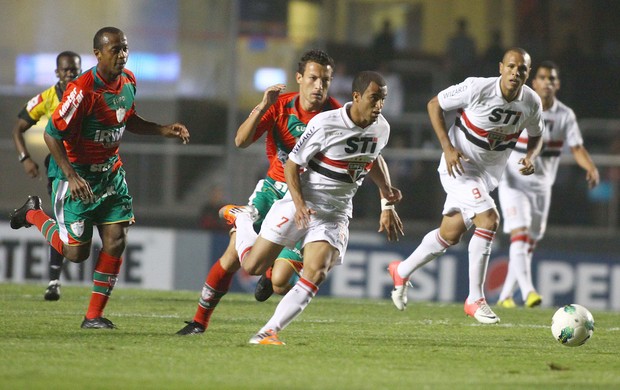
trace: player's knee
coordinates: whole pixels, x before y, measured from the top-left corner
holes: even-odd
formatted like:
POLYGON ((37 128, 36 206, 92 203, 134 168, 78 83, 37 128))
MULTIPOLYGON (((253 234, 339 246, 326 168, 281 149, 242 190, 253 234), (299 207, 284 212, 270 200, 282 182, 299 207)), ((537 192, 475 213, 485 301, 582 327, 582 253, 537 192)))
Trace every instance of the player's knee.
POLYGON ((68 260, 74 263, 81 263, 88 259, 90 255, 90 246, 65 246, 63 249, 63 256, 68 260))

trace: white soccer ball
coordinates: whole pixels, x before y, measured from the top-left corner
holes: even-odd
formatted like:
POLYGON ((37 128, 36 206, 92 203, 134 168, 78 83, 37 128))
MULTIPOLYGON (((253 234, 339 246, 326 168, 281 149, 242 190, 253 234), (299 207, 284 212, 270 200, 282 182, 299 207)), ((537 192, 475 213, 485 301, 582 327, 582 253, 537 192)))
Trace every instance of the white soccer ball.
POLYGON ((586 341, 592 337, 594 329, 594 320, 592 314, 583 306, 576 304, 570 304, 559 308, 552 317, 551 331, 555 339, 563 345, 573 347, 583 345, 586 341))

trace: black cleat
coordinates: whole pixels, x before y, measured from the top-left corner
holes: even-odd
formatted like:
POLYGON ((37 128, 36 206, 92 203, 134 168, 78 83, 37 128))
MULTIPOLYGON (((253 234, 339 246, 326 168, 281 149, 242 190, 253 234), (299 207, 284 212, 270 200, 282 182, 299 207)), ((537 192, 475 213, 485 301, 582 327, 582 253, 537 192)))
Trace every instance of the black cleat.
POLYGON ((98 318, 88 319, 84 318, 84 319, 81 325, 81 329, 115 329, 116 327, 111 321, 103 317, 96 317, 98 318))
POLYGON ((176 335, 198 335, 204 333, 206 328, 201 324, 197 322, 193 321, 185 321, 187 325, 177 332, 176 331, 176 335))
POLYGON ((51 280, 46 290, 44 295, 44 299, 47 301, 58 301, 60 298, 60 289, 61 283, 57 280, 51 280))
POLYGON ((12 229, 19 229, 23 227, 29 228, 28 227, 32 226, 26 219, 26 213, 30 210, 37 210, 41 209, 41 199, 37 196, 30 196, 26 202, 23 206, 9 214, 10 221, 10 225, 12 229))
POLYGON ((255 299, 260 302, 266 301, 274 292, 272 282, 270 278, 263 274, 257 283, 255 290, 255 299))

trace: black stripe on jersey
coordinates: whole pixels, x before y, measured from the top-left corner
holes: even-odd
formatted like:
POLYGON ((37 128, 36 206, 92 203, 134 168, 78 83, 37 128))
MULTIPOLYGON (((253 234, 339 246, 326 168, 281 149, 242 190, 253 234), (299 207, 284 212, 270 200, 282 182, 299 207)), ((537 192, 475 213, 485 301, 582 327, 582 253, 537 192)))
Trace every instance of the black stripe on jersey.
MULTIPOLYGON (((556 150, 552 151, 546 151, 544 150, 540 152, 539 156, 542 157, 557 157, 561 155, 561 151, 556 150)), ((527 153, 527 149, 526 148, 518 147, 519 146, 515 147, 515 151, 517 151, 523 153, 527 153)))
POLYGON ((509 148, 513 149, 516 145, 516 141, 513 141, 506 144, 502 144, 492 149, 490 147, 488 143, 481 140, 471 135, 461 122, 458 116, 455 121, 456 126, 463 131, 468 141, 469 141, 477 146, 486 150, 493 151, 503 151, 509 148))
POLYGON ((320 174, 329 178, 343 182, 348 183, 354 183, 354 182, 350 175, 342 173, 335 172, 321 166, 315 162, 316 161, 311 160, 308 165, 311 169, 320 174))

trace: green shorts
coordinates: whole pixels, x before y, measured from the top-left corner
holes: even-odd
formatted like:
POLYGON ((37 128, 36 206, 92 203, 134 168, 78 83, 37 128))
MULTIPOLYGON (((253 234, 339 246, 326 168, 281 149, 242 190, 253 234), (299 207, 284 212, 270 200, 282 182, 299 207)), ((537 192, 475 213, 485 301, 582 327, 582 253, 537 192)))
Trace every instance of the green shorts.
MULTIPOLYGON (((257 210, 260 216, 254 224, 254 228, 256 232, 260 232, 260 228, 265 217, 272 205, 278 200, 282 199, 288 190, 286 183, 277 181, 269 177, 267 177, 258 182, 254 192, 249 200, 249 204, 253 205, 257 210)), ((292 261, 301 262, 303 261, 303 256, 301 253, 301 247, 300 243, 297 243, 294 249, 284 248, 278 257, 292 261)))
POLYGON ((85 175, 81 176, 88 181, 95 196, 94 201, 72 200, 68 182, 64 178, 58 177, 54 179, 52 186, 52 193, 53 207, 59 229, 60 236, 63 242, 69 245, 77 245, 88 242, 92 239, 93 225, 100 225, 126 222, 133 223, 134 217, 132 203, 132 198, 129 194, 125 178, 125 170, 120 166, 116 171, 85 175))

